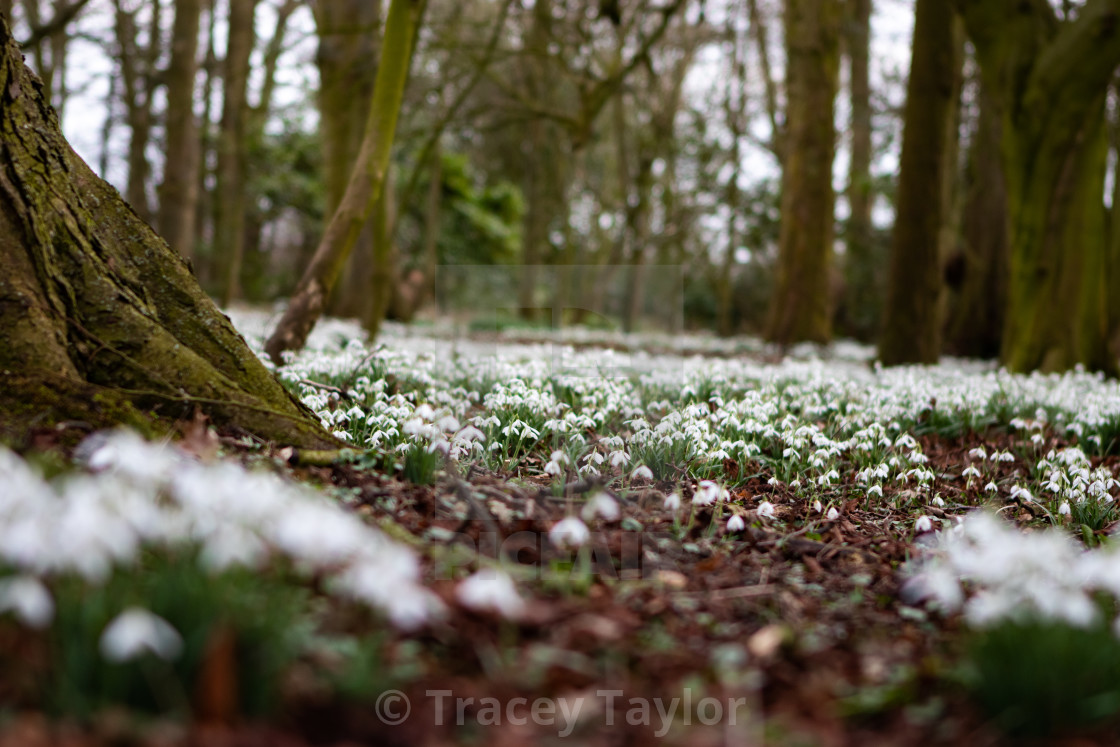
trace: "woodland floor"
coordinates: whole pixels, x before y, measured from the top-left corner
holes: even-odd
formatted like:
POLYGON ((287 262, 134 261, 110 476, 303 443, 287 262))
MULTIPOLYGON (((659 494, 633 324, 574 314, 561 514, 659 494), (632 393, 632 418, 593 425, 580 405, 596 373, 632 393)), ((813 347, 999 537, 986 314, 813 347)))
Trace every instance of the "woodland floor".
MULTIPOLYGON (((350 465, 291 468, 297 480, 351 492, 353 510, 419 552, 426 582, 447 604, 450 616, 419 634, 384 633, 382 658, 398 675, 394 684, 411 702, 411 715, 398 726, 383 723, 374 704, 326 693, 297 669, 284 677, 282 706, 266 724, 229 716, 236 704, 216 705, 226 716, 188 724, 109 711, 80 726, 54 721, 35 711, 8 712, 0 723, 0 747, 106 744, 181 745, 560 745, 1016 745, 989 724, 951 675, 959 659, 962 622, 903 602, 899 569, 914 553, 913 510, 891 510, 892 487, 873 511, 857 498, 843 501, 836 521, 826 521, 788 486, 768 484, 760 464, 727 459, 723 471, 739 483, 730 499, 771 500, 777 520, 753 522, 741 534, 727 535, 719 506, 696 508, 682 537, 679 516, 662 505, 679 481, 654 482, 613 493, 622 508, 622 519, 593 532, 591 574, 547 542, 548 530, 580 501, 590 485, 575 480, 561 493, 543 477, 513 477, 474 466, 462 477, 439 474, 434 485, 419 485, 350 465), (455 568, 469 567, 477 552, 494 559, 501 541, 518 585, 528 590, 529 610, 517 623, 469 610, 455 600, 455 568), (517 724, 504 713, 490 726, 476 704, 466 708, 466 725, 456 727, 453 707, 444 702, 443 725, 438 725, 433 690, 452 691, 454 698, 496 698, 505 707, 517 698, 581 704, 578 730, 562 737, 563 724, 517 724), (692 701, 742 699, 733 725, 726 716, 711 725, 681 723, 682 710, 665 734, 655 711, 649 725, 626 723, 630 698, 671 700, 687 691, 692 701), (619 691, 612 710, 601 691, 619 691)), ((920 447, 935 474, 958 474, 969 450, 1014 451, 1015 437, 1002 427, 958 437, 923 436, 920 447)), ((963 514, 989 502, 978 487, 967 489, 958 481, 937 484, 945 506, 922 509, 940 519, 963 514)), ((219 434, 228 458, 258 459, 235 430, 219 434)), ((1103 730, 1037 744, 1118 744, 1103 730)), ((368 617, 342 610, 332 620, 339 629, 366 630, 368 617)), ((0 650, 22 647, 17 627, 0 619, 0 650)), ((38 450, 66 451, 55 431, 42 431, 38 450)), ((532 454, 522 465, 522 473, 538 471, 546 458, 532 454)), ((1028 526, 1038 517, 1018 504, 1016 521, 1028 526)), ((6 680, 28 674, 0 670, 0 704, 6 680)), ((993 467, 1007 477, 1021 464, 1002 463, 993 467)), ((834 487, 841 501, 851 477, 834 487)), ((27 648, 28 666, 34 672, 35 649, 27 648)))

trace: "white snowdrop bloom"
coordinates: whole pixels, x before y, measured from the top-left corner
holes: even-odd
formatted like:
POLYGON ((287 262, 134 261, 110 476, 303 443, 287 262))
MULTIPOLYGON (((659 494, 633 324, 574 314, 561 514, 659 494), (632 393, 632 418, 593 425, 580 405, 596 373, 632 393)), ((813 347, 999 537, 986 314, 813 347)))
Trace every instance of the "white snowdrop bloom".
POLYGON ((826 520, 831 521, 836 521, 840 516, 838 510, 834 507, 830 507, 826 515, 826 520))
POLYGON ((715 482, 708 480, 702 480, 697 486, 693 495, 692 502, 696 505, 705 506, 714 504, 720 497, 721 492, 720 488, 715 482))
POLYGON ((428 421, 432 420, 435 416, 435 412, 431 406, 425 403, 418 406, 414 411, 414 415, 418 418, 428 421))
POLYGON ((814 501, 813 506, 813 510, 818 513, 821 513, 823 510, 823 505, 819 499, 814 501))
POLYGON ((591 452, 586 459, 587 463, 597 466, 602 465, 605 460, 605 456, 598 452, 591 452))
POLYGON ((560 550, 578 549, 587 543, 590 539, 590 531, 584 522, 576 517, 568 517, 554 524, 549 533, 549 541, 560 550))
POLYGON ((629 461, 630 457, 628 453, 622 450, 616 450, 610 454, 610 466, 613 468, 623 468, 629 461))
POLYGON ((6 578, 0 578, 0 613, 11 612, 26 626, 38 629, 47 627, 53 618, 54 612, 54 603, 49 591, 38 579, 32 576, 17 576, 6 578))
POLYGON ((609 522, 617 521, 620 517, 621 512, 617 501, 606 492, 598 491, 592 495, 590 499, 584 506, 581 512, 581 516, 584 521, 591 521, 598 517, 609 522))
POLYGON ((664 499, 664 508, 674 512, 679 510, 681 505, 681 498, 678 492, 672 492, 664 499))
POLYGON ((163 480, 184 458, 173 448, 155 448, 133 431, 122 428, 112 431, 95 433, 85 439, 75 452, 75 456, 86 463, 91 470, 97 472, 112 471, 142 483, 153 484, 163 480))
POLYGON ((1071 509, 1068 501, 1063 501, 1058 510, 1059 515, 1067 516, 1071 515, 1071 509))
POLYGON ((517 620, 525 613, 526 603, 519 594, 511 577, 506 572, 490 569, 483 569, 459 583, 456 589, 456 597, 464 606, 476 611, 493 611, 510 620, 517 620))
POLYGON ((767 501, 763 501, 758 506, 757 511, 757 515, 761 518, 771 519, 774 518, 774 508, 773 504, 767 501))
POLYGON ((931 502, 934 506, 941 507, 943 508, 945 505, 945 501, 939 496, 935 496, 931 502))
POLYGON ((985 492, 998 492, 998 487, 994 481, 990 481, 984 488, 985 492))
POLYGON ((771 486, 777 486, 781 485, 781 481, 775 476, 774 476, 769 479, 767 484, 771 486))
POLYGON ((171 624, 162 618, 142 608, 132 607, 121 613, 109 623, 100 637, 99 648, 103 657, 111 662, 120 663, 134 659, 146 653, 150 653, 162 659, 170 661, 178 657, 182 649, 183 642, 180 635, 171 624))
POLYGON ((867 488, 866 492, 868 496, 872 495, 876 495, 881 498, 883 494, 881 485, 872 485, 867 488))
POLYGON ((922 515, 915 521, 914 528, 915 532, 921 534, 933 531, 933 523, 929 516, 922 515))
POLYGON ((550 460, 559 464, 569 464, 570 460, 568 456, 565 452, 558 450, 554 450, 550 456, 550 460))
POLYGON ((447 433, 459 431, 460 427, 460 423, 457 418, 451 415, 446 415, 438 420, 434 425, 441 431, 447 433))
POLYGON ((631 480, 644 480, 651 481, 655 478, 651 469, 645 465, 641 465, 633 470, 630 476, 631 480))
POLYGON ((468 425, 460 430, 455 436, 455 440, 468 442, 485 441, 486 439, 485 434, 480 430, 474 426, 468 425))
POLYGON ((563 474, 563 469, 559 463, 555 461, 548 461, 544 467, 544 472, 549 475, 554 476, 559 476, 563 474))
POLYGON ((979 478, 981 475, 980 471, 973 465, 970 465, 962 471, 962 477, 966 478, 975 477, 979 478))
POLYGON ((999 462, 1013 462, 1016 458, 1010 453, 1005 451, 999 454, 999 462))
POLYGON ((726 525, 726 529, 728 533, 733 533, 742 532, 745 528, 745 521, 740 515, 736 514, 729 518, 726 525))
POLYGON ((425 432, 427 428, 422 419, 418 418, 414 418, 405 422, 401 428, 401 430, 404 434, 413 436, 420 435, 425 432))
POLYGON ((1011 488, 1010 494, 1013 499, 1017 498, 1025 502, 1029 503, 1033 501, 1033 496, 1029 490, 1019 485, 1016 485, 1011 488))

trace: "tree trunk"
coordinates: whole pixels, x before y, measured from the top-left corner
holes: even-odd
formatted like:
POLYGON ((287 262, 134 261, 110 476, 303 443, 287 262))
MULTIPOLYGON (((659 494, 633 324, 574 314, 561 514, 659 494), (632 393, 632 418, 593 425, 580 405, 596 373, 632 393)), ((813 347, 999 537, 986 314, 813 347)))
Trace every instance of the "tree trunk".
POLYGON ((199 251, 193 262, 196 274, 203 286, 216 296, 218 268, 214 252, 214 227, 217 198, 217 190, 213 188, 214 171, 209 164, 216 161, 212 98, 216 80, 220 80, 216 50, 216 0, 202 0, 206 10, 205 52, 202 65, 203 77, 201 94, 202 109, 199 121, 198 144, 198 199, 196 208, 195 229, 199 251))
POLYGON ((213 242, 217 267, 221 269, 219 281, 222 285, 221 304, 226 307, 239 293, 239 280, 244 251, 245 217, 245 174, 247 121, 249 113, 247 94, 250 57, 255 43, 254 23, 257 0, 230 0, 224 79, 223 108, 218 141, 217 196, 213 242))
POLYGON ((345 195, 327 227, 325 234, 288 307, 266 345, 266 350, 277 365, 281 364, 283 351, 301 349, 314 325, 324 311, 327 299, 363 227, 368 221, 384 187, 395 131, 411 60, 415 33, 423 10, 423 0, 392 0, 387 18, 375 88, 361 151, 358 156, 345 195))
POLYGON ((1103 101, 1120 59, 1120 0, 1088 0, 1072 20, 1059 20, 1047 3, 1024 5, 1013 0, 992 0, 982 4, 959 1, 985 82, 1001 110, 1003 170, 1006 178, 1010 253, 1010 280, 1000 360, 1011 370, 1064 370, 1078 364, 1116 374, 1117 364, 1108 347, 1108 270, 1102 233, 1104 222, 1103 191, 1107 142, 1103 125, 1103 101))
POLYGON ((24 439, 32 428, 64 420, 83 420, 96 428, 120 422, 151 426, 150 414, 170 418, 184 417, 198 407, 220 422, 234 423, 265 439, 310 448, 325 448, 336 443, 266 369, 194 280, 185 261, 170 249, 107 184, 94 175, 66 143, 39 81, 26 69, 6 22, 0 20, 0 259, 0 407, 4 412, 0 433, 5 439, 24 439))
POLYGON ((805 340, 825 343, 830 337, 829 266, 832 252, 834 199, 831 178, 835 143, 834 122, 834 101, 837 87, 841 4, 836 0, 786 0, 785 17, 787 56, 787 118, 784 136, 780 239, 775 291, 771 301, 767 338, 783 345, 805 340))
POLYGON ((840 323, 844 333, 861 340, 870 340, 877 334, 881 315, 882 293, 879 268, 884 259, 876 250, 873 241, 872 211, 874 194, 871 172, 872 150, 872 116, 869 68, 871 0, 851 0, 847 22, 845 44, 849 65, 849 96, 851 111, 850 160, 846 193, 849 210, 845 236, 844 278, 845 284, 840 323))
POLYGON ((390 166, 367 229, 373 235, 373 242, 370 269, 364 282, 370 301, 363 321, 371 339, 375 339, 379 332, 381 323, 385 318, 395 292, 393 282, 396 275, 395 269, 396 255, 391 228, 395 222, 394 169, 390 166))
POLYGON ((953 355, 991 358, 999 355, 1008 284, 1007 199, 1000 155, 1000 130, 999 112, 982 84, 979 95, 980 115, 971 136, 966 177, 960 254, 949 262, 945 278, 956 292, 946 324, 944 351, 953 355))
POLYGON ((139 30, 136 19, 137 9, 127 10, 120 0, 115 0, 115 25, 127 123, 130 131, 128 154, 128 178, 125 195, 129 203, 146 222, 153 222, 153 214, 148 195, 148 186, 151 170, 147 155, 147 149, 151 139, 153 96, 155 84, 154 65, 159 56, 161 43, 160 38, 161 2, 152 3, 146 48, 138 44, 139 30))
POLYGON ((895 223, 891 251, 883 331, 878 354, 885 365, 937 362, 940 350, 940 322, 937 312, 941 283, 939 253, 940 233, 947 206, 943 205, 948 124, 952 111, 953 79, 959 66, 955 56, 953 29, 954 9, 942 0, 918 0, 915 11, 914 42, 908 86, 895 223))
MULTIPOLYGON (((328 0, 314 6, 319 43, 316 60, 320 75, 319 104, 326 190, 326 213, 333 214, 340 204, 345 193, 352 169, 361 147, 377 72, 382 16, 380 3, 366 0, 328 0)), ((368 224, 361 232, 329 304, 330 313, 366 320, 370 305, 369 277, 373 260, 373 234, 368 224)))
POLYGON ((166 155, 163 178, 159 191, 159 230, 170 246, 187 258, 194 256, 195 224, 198 197, 198 163, 199 153, 198 130, 193 108, 197 67, 198 40, 200 28, 201 0, 177 0, 171 40, 171 57, 167 72, 166 155))

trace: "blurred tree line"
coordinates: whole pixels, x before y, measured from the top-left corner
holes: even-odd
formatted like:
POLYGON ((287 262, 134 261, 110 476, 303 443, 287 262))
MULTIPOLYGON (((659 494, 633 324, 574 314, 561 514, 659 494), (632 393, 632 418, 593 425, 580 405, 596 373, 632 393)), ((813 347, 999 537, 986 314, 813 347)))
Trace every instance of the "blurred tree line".
MULTIPOLYGON (((930 362, 943 353, 996 357, 1016 370, 1060 370, 1080 364, 1115 374, 1120 322, 1120 211, 1116 194, 1120 171, 1120 0, 467 0, 422 2, 386 183, 330 295, 328 313, 359 317, 374 331, 385 317, 407 320, 434 303, 435 275, 446 265, 493 265, 517 280, 510 292, 527 321, 542 322, 541 309, 563 308, 565 321, 593 322, 598 312, 627 330, 641 328, 655 307, 683 308, 683 323, 723 334, 756 333, 782 345, 846 336, 877 343, 884 363, 930 362), (891 47, 873 34, 873 18, 913 20, 912 43, 896 62, 872 52, 891 47)), ((377 77, 388 3, 361 0, 0 0, 53 107, 99 142, 96 170, 114 179, 135 211, 191 262, 203 286, 220 301, 265 301, 291 295, 341 203, 361 148, 377 77), (89 63, 96 55, 112 62, 104 72, 89 63)))

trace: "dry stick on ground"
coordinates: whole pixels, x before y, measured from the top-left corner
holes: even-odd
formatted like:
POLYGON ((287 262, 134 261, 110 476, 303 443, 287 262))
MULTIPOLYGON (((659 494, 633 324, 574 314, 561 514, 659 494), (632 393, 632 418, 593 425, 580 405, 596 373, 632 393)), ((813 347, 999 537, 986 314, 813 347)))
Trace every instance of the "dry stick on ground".
POLYGON ((415 33, 424 5, 423 0, 392 0, 387 17, 383 45, 366 133, 347 189, 286 311, 264 347, 274 364, 281 365, 283 351, 302 349, 311 330, 323 312, 329 295, 363 227, 371 215, 385 183, 395 131, 411 60, 415 33))

